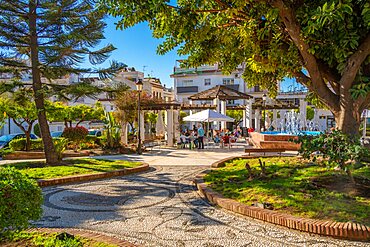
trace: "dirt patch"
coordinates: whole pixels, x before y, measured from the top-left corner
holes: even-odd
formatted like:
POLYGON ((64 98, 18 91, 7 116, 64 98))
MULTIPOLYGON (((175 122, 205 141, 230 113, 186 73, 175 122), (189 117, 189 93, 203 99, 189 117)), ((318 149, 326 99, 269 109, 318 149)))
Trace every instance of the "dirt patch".
POLYGON ((342 175, 333 175, 319 178, 313 178, 312 181, 313 184, 318 187, 323 187, 328 190, 342 193, 346 194, 350 196, 360 196, 370 200, 370 179, 364 178, 365 177, 358 178, 360 177, 355 177, 355 184, 350 182, 349 177, 342 175))

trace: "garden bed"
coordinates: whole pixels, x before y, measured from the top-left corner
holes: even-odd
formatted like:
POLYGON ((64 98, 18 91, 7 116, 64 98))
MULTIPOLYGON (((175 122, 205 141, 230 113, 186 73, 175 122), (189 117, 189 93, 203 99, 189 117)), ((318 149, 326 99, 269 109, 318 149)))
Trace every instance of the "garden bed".
POLYGON ((128 168, 132 168, 140 166, 143 163, 137 162, 126 161, 120 160, 108 160, 88 158, 83 158, 79 159, 72 159, 64 160, 60 165, 56 166, 49 166, 44 162, 23 162, 12 164, 3 165, 6 167, 13 167, 21 172, 25 174, 29 177, 35 179, 51 179, 64 177, 78 175, 93 174, 111 172, 128 168))
POLYGON ((368 164, 353 172, 355 178, 356 184, 351 184, 345 173, 328 169, 328 168, 304 161, 294 157, 287 157, 275 158, 262 158, 266 165, 266 176, 261 176, 261 171, 258 159, 238 159, 226 163, 226 166, 212 171, 203 177, 205 182, 214 190, 229 198, 235 199, 239 202, 249 205, 265 205, 275 211, 308 218, 324 220, 331 220, 339 222, 352 222, 369 226, 370 222, 368 215, 370 211, 370 196, 368 192, 370 189, 370 169, 368 164), (254 173, 253 179, 245 166, 247 162, 254 173))

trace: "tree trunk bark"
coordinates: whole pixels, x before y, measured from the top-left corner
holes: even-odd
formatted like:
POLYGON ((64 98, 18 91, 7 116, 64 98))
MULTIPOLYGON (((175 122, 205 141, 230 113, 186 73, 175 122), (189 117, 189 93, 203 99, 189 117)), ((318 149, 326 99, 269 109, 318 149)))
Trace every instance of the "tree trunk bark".
POLYGON ((26 151, 30 151, 31 147, 30 132, 29 130, 25 132, 26 138, 26 151))
POLYGON ((349 95, 343 99, 341 99, 340 106, 340 111, 336 112, 333 113, 335 118, 336 123, 336 127, 344 133, 348 135, 353 136, 359 135, 359 129, 361 122, 361 111, 359 108, 352 99, 350 95, 349 95))
POLYGON ((32 86, 33 87, 35 104, 38 111, 38 120, 40 128, 41 135, 44 147, 44 150, 47 164, 51 165, 55 165, 59 163, 57 154, 55 151, 46 116, 44 100, 44 94, 42 90, 42 86, 41 77, 39 66, 38 48, 37 25, 37 1, 31 0, 29 3, 29 18, 30 40, 30 52, 32 72, 32 77, 33 81, 32 86))

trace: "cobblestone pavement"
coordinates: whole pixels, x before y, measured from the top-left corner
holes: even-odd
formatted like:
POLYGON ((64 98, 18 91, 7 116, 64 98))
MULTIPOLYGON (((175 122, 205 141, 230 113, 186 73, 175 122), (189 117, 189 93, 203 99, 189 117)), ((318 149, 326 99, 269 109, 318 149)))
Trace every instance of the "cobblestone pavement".
MULTIPOLYGON (((45 201, 43 218, 34 224, 40 227, 66 227, 86 229, 109 234, 143 246, 199 246, 204 247, 243 246, 366 246, 366 243, 337 240, 299 232, 247 218, 213 207, 200 197, 192 183, 192 178, 197 174, 207 168, 204 159, 208 156, 208 152, 190 153, 185 152, 184 162, 173 165, 167 165, 174 157, 169 156, 167 161, 165 156, 156 157, 151 155, 143 160, 153 159, 157 160, 151 171, 139 174, 111 179, 77 184, 44 188, 45 201), (193 160, 199 160, 199 165, 189 165, 185 160, 193 160)), ((220 159, 222 155, 218 154, 216 158, 209 159, 208 165, 215 159, 220 159)))

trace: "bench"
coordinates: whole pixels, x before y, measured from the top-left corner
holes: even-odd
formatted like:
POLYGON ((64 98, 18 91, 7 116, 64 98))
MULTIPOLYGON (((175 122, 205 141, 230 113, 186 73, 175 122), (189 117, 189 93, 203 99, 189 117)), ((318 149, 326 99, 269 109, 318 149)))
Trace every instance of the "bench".
POLYGON ((143 148, 144 146, 146 150, 146 148, 151 148, 151 150, 152 152, 154 147, 159 147, 159 149, 160 149, 162 142, 159 140, 144 140, 143 143, 143 148))
POLYGON ((286 149, 280 148, 247 148, 246 150, 245 148, 245 153, 248 153, 250 155, 252 153, 264 153, 262 154, 266 155, 266 153, 278 153, 280 157, 281 155, 281 153, 286 151, 286 149))

